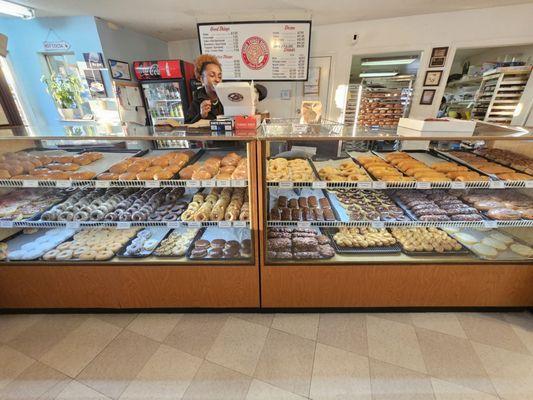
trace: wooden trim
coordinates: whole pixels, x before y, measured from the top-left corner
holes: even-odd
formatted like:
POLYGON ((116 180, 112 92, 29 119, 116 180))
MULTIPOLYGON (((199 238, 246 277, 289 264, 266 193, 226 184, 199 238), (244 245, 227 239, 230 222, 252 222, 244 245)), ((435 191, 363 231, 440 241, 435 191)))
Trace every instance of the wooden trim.
POLYGON ((262 306, 267 308, 346 307, 490 307, 514 307, 533 306, 533 266, 529 264, 487 264, 474 265, 452 264, 438 264, 416 265, 412 264, 380 265, 325 266, 321 265, 297 266, 263 266, 261 273, 262 295, 262 306))

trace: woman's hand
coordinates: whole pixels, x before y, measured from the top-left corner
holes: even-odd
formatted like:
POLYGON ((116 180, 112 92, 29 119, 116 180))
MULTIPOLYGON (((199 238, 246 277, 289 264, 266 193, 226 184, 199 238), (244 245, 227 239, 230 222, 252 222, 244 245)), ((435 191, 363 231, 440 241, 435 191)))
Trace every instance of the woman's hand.
POLYGON ((211 101, 209 100, 204 100, 200 105, 200 109, 201 117, 203 118, 207 118, 208 115, 211 110, 211 101))

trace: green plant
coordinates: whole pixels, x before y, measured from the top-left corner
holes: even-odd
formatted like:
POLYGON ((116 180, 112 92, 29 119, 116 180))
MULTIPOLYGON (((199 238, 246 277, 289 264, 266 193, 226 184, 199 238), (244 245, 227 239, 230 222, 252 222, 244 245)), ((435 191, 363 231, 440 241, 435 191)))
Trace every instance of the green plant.
POLYGON ((75 75, 68 75, 66 76, 54 73, 49 78, 42 76, 41 81, 47 85, 48 92, 60 108, 66 109, 71 108, 79 108, 82 102, 81 93, 83 89, 81 82, 75 75))

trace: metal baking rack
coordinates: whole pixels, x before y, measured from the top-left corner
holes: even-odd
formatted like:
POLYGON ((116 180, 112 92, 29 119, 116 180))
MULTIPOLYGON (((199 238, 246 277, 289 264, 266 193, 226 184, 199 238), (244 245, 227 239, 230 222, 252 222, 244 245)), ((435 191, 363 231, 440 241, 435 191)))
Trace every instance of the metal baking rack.
POLYGON ((351 221, 347 222, 335 221, 267 221, 267 227, 296 227, 300 228, 317 227, 371 227, 375 228, 396 227, 444 227, 448 226, 457 227, 472 227, 487 228, 510 227, 533 227, 533 220, 496 221, 493 220, 489 221, 351 221))
POLYGON ((4 220, 0 222, 0 228, 52 228, 63 227, 76 229, 81 228, 112 227, 119 229, 128 229, 132 227, 153 227, 158 226, 162 227, 175 228, 182 226, 192 227, 196 228, 205 227, 234 228, 246 228, 250 226, 250 221, 159 221, 10 221, 4 220))

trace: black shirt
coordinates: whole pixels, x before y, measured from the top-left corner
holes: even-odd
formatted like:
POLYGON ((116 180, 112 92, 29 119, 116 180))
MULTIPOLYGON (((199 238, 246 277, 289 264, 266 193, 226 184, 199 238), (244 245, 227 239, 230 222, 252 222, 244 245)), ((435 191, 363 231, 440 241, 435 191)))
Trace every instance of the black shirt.
POLYGON ((215 105, 207 94, 205 88, 202 86, 193 93, 192 100, 191 104, 185 118, 185 123, 192 123, 196 122, 201 119, 201 103, 206 100, 211 100, 212 104, 211 106, 211 110, 205 119, 211 120, 216 119, 217 115, 222 115, 224 112, 223 106, 218 99, 215 105))

